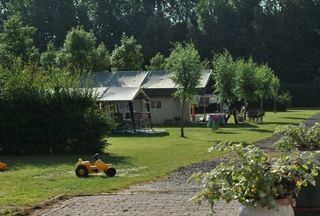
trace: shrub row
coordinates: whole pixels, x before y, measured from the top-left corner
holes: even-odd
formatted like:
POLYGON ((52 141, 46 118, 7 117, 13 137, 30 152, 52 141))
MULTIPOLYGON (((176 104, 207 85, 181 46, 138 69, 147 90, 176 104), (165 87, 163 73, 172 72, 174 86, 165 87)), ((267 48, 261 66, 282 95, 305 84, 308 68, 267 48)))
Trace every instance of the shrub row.
POLYGON ((63 154, 93 153, 99 151, 104 147, 105 143, 103 139, 111 129, 112 124, 106 114, 99 111, 95 98, 89 93, 67 89, 63 89, 48 91, 40 90, 32 87, 28 88, 25 87, 20 89, 18 88, 6 95, 0 98, 0 154, 12 154, 16 155, 27 154, 56 154, 65 153, 63 154))

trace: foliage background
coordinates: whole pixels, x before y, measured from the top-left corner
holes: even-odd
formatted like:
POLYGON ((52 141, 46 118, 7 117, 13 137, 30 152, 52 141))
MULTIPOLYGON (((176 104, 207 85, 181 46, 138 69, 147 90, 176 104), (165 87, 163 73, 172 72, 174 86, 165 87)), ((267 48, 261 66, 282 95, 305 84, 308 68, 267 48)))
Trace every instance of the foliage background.
POLYGON ((307 97, 301 97, 304 93, 303 88, 292 88, 293 105, 319 105, 319 100, 315 100, 314 93, 319 90, 320 46, 320 2, 307 0, 296 1, 286 0, 233 0, 229 1, 215 0, 198 0, 182 1, 160 0, 116 0, 107 1, 93 0, 67 0, 63 1, 47 0, 0 0, 0 28, 11 15, 20 15, 24 24, 35 27, 34 46, 41 52, 45 51, 48 43, 52 41, 56 48, 62 48, 68 31, 77 26, 81 26, 87 31, 91 31, 97 39, 97 45, 103 42, 108 51, 114 50, 115 45, 120 44, 122 34, 133 35, 141 46, 144 58, 144 65, 148 64, 149 60, 159 52, 165 56, 169 55, 174 42, 193 41, 198 49, 202 59, 211 59, 214 53, 219 53, 226 49, 236 58, 241 57, 247 59, 251 56, 257 64, 266 63, 274 70, 279 79, 292 85, 298 83, 307 87, 310 91, 307 97))

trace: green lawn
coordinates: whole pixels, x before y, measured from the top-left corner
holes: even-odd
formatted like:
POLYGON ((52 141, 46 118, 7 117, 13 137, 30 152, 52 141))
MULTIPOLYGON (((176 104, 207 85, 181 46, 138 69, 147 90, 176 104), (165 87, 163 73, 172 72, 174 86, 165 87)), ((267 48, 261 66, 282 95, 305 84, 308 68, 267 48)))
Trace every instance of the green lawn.
POLYGON ((224 128, 214 132, 203 125, 189 127, 185 129, 186 138, 179 138, 179 128, 171 127, 160 128, 167 131, 169 135, 146 137, 139 136, 133 137, 126 136, 124 137, 117 136, 108 138, 110 144, 105 151, 109 153, 101 156, 106 162, 112 162, 117 169, 118 173, 116 177, 112 178, 107 178, 104 176, 96 176, 85 179, 77 178, 74 173, 75 163, 79 157, 86 159, 90 156, 68 155, 70 156, 32 156, 14 157, 12 156, 0 157, 0 161, 6 162, 11 170, 0 173, 0 214, 2 209, 13 210, 30 206, 45 200, 56 195, 65 194, 71 195, 76 194, 92 194, 112 191, 127 187, 132 184, 140 182, 153 180, 166 175, 178 168, 178 167, 185 166, 191 163, 209 159, 217 156, 217 153, 208 153, 208 147, 215 141, 239 141, 251 143, 271 136, 275 127, 279 125, 291 123, 297 123, 320 111, 320 109, 294 109, 287 112, 273 113, 267 113, 263 124, 245 124, 238 126, 231 124, 224 128))

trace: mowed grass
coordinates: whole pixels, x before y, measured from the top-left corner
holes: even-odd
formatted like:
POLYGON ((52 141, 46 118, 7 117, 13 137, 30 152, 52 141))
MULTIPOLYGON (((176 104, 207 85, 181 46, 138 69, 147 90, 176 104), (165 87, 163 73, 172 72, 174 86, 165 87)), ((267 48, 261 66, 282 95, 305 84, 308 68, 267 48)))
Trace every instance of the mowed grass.
POLYGON ((226 127, 214 131, 209 128, 206 128, 204 124, 188 126, 185 130, 186 138, 180 138, 180 129, 177 127, 164 127, 158 128, 169 133, 161 136, 113 136, 108 139, 110 144, 106 149, 106 154, 102 154, 101 157, 104 161, 113 163, 117 170, 117 175, 113 178, 107 178, 103 175, 98 175, 87 178, 79 178, 74 175, 75 164, 79 157, 83 159, 88 159, 91 155, 31 156, 4 156, 0 157, 0 161, 5 162, 9 165, 9 170, 5 172, 0 172, 0 213, 6 211, 14 211, 21 208, 25 208, 46 200, 55 196, 64 194, 68 195, 91 194, 110 192, 124 188, 136 183, 154 180, 169 174, 179 167, 188 165, 192 163, 211 159, 220 155, 218 152, 208 153, 208 149, 215 141, 228 141, 252 143, 271 136, 275 127, 286 124, 296 124, 308 118, 312 115, 320 111, 320 109, 292 109, 287 112, 267 113, 263 124, 242 124, 236 126, 230 122, 226 127))

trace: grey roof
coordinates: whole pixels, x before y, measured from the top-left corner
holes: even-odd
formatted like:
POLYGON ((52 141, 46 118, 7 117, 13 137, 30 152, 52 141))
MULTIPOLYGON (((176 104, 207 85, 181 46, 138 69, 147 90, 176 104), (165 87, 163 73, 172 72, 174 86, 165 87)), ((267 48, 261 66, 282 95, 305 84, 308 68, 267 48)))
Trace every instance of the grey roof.
POLYGON ((85 82, 89 82, 90 85, 96 88, 101 87, 106 87, 110 85, 108 84, 114 75, 114 73, 113 72, 103 71, 102 72, 98 72, 92 73, 88 75, 84 75, 82 78, 82 83, 85 84, 85 82))
MULTIPOLYGON (((148 72, 144 71, 120 71, 112 72, 105 71, 101 72, 95 72, 90 75, 89 76, 93 83, 92 82, 93 87, 140 87, 145 78, 148 74, 148 72)), ((89 77, 84 77, 87 78, 89 77)))
POLYGON ((173 81, 172 81, 170 72, 166 71, 150 71, 147 76, 142 85, 142 88, 147 89, 172 89, 176 88, 176 87, 173 81))
POLYGON ((99 87, 93 89, 94 93, 98 98, 98 101, 133 101, 137 96, 142 94, 143 96, 143 98, 148 98, 142 89, 138 87, 99 87))
POLYGON ((142 84, 148 74, 148 72, 144 71, 116 71, 118 72, 113 72, 113 76, 110 81, 109 80, 108 86, 117 87, 141 87, 142 84))
MULTIPOLYGON (((150 71, 148 75, 144 81, 141 87, 144 89, 175 89, 176 87, 175 83, 172 81, 171 76, 172 76, 170 72, 168 71, 150 71)), ((205 88, 211 76, 211 70, 203 70, 201 75, 200 82, 199 86, 196 88, 205 88)))
MULTIPOLYGON (((169 71, 123 71, 109 72, 103 71, 105 72, 96 72, 91 75, 93 83, 92 84, 100 100, 107 101, 129 101, 134 99, 141 91, 143 89, 142 93, 145 95, 145 91, 149 95, 170 95, 175 92, 176 86, 172 80, 171 75, 169 71)), ((203 70, 198 88, 199 92, 202 92, 206 87, 210 79, 211 75, 211 70, 203 70)))
MULTIPOLYGON (((144 89, 149 89, 147 88, 156 89, 172 89, 177 88, 171 78, 171 75, 169 71, 163 71, 127 71, 105 72, 107 71, 101 72, 96 72, 91 75, 94 87, 140 87, 144 89)), ((210 78, 211 74, 211 70, 203 70, 198 88, 205 88, 210 78)))
POLYGON ((106 92, 108 88, 106 87, 99 87, 91 89, 93 90, 93 94, 97 97, 98 97, 98 99, 102 97, 106 92))

